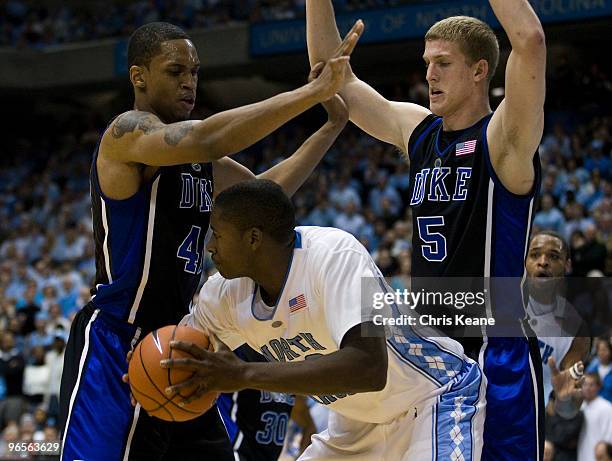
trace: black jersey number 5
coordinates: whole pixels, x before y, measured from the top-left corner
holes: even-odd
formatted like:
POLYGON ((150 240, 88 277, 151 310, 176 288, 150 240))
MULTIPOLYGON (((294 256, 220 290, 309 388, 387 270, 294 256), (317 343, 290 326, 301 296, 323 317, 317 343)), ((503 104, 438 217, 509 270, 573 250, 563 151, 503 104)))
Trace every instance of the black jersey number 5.
POLYGON ((447 257, 447 251, 446 238, 439 232, 435 232, 434 229, 443 227, 445 225, 444 216, 430 216, 426 217, 417 217, 418 229, 420 239, 424 242, 421 246, 421 251, 422 255, 426 260, 434 262, 441 262, 447 257))

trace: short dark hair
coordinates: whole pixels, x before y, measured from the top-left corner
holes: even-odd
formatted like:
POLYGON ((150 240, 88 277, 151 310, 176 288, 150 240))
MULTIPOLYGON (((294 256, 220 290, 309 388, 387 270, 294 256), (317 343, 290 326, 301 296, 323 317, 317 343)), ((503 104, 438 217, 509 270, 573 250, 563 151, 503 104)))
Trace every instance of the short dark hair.
POLYGON ((603 335, 597 338, 597 343, 598 341, 597 348, 599 345, 599 343, 601 343, 605 344, 609 351, 612 353, 612 342, 610 338, 610 337, 603 335))
POLYGON ((600 376, 598 372, 589 372, 584 375, 586 377, 584 378, 589 377, 594 380, 598 387, 601 387, 602 385, 602 381, 600 376))
POLYGON ((532 236, 530 243, 537 237, 541 235, 545 235, 553 237, 557 239, 561 242, 561 250, 566 254, 566 259, 570 259, 571 255, 569 246, 565 239, 558 233, 554 231, 550 230, 543 230, 532 236))
POLYGON ((166 22, 151 22, 140 27, 133 32, 129 40, 127 57, 128 63, 128 70, 132 65, 143 66, 148 66, 151 60, 161 52, 161 44, 169 40, 182 39, 192 40, 180 27, 166 22))
POLYGON ((242 231, 255 227, 260 229, 265 233, 269 235, 277 242, 283 244, 291 242, 295 226, 295 213, 292 203, 279 185, 272 181, 263 179, 256 179, 238 183, 222 191, 217 197, 214 204, 215 209, 221 213, 222 219, 230 222, 242 231))

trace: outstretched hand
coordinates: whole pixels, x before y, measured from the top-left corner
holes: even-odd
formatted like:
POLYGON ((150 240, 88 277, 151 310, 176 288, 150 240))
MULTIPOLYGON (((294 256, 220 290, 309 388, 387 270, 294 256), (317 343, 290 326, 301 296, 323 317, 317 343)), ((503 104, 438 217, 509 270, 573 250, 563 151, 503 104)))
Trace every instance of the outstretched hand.
POLYGON ((162 360, 159 365, 163 368, 188 370, 194 373, 192 377, 165 389, 165 393, 169 396, 180 393, 181 389, 197 385, 197 390, 190 397, 182 400, 178 405, 190 403, 208 392, 214 391, 221 392, 234 392, 246 388, 243 376, 246 363, 241 360, 228 348, 221 341, 217 341, 217 352, 211 352, 191 342, 179 341, 170 341, 170 348, 186 352, 193 357, 188 357, 162 360))
POLYGON ((572 399, 578 402, 582 397, 582 384, 584 380, 582 374, 584 370, 584 366, 581 360, 568 369, 561 371, 557 368, 555 358, 551 357, 548 360, 548 365, 550 369, 552 377, 551 379, 556 398, 559 400, 566 401, 572 399), (575 371, 572 373, 572 368, 575 371))
MULTIPOLYGON (((349 118, 349 113, 347 105, 339 94, 336 94, 330 99, 321 103, 327 112, 329 121, 335 124, 344 126, 347 122, 349 118)), ((308 78, 308 82, 311 82, 319 77, 324 67, 325 63, 323 62, 319 62, 314 65, 309 74, 308 78)))

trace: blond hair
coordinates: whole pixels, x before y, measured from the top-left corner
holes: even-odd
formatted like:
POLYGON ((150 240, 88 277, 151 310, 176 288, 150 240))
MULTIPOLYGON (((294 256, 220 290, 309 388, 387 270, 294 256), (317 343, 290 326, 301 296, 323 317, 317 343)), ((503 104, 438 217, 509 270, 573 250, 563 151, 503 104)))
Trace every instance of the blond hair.
POLYGON ((482 59, 487 61, 489 69, 487 77, 489 83, 494 76, 499 60, 499 44, 496 36, 492 29, 484 22, 476 18, 465 16, 453 16, 437 22, 429 29, 425 36, 425 41, 434 40, 445 40, 457 43, 460 47, 462 51, 472 64, 482 59))

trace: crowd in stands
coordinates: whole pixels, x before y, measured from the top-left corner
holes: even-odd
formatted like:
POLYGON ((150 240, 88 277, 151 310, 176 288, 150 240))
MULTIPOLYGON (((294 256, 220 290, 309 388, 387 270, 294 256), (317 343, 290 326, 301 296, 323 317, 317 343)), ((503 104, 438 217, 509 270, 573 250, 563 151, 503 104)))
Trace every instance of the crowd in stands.
MULTIPOLYGON (((114 37, 129 36, 133 30, 145 23, 155 21, 167 21, 191 30, 236 22, 255 22, 297 18, 305 15, 305 0, 156 0, 116 1, 106 2, 100 1, 63 3, 58 1, 48 5, 43 2, 23 0, 2 0, 0 4, 0 46, 41 47, 71 42, 76 42, 114 37)), ((335 0, 334 4, 338 12, 352 11, 368 8, 386 7, 414 2, 414 0, 335 0)))

